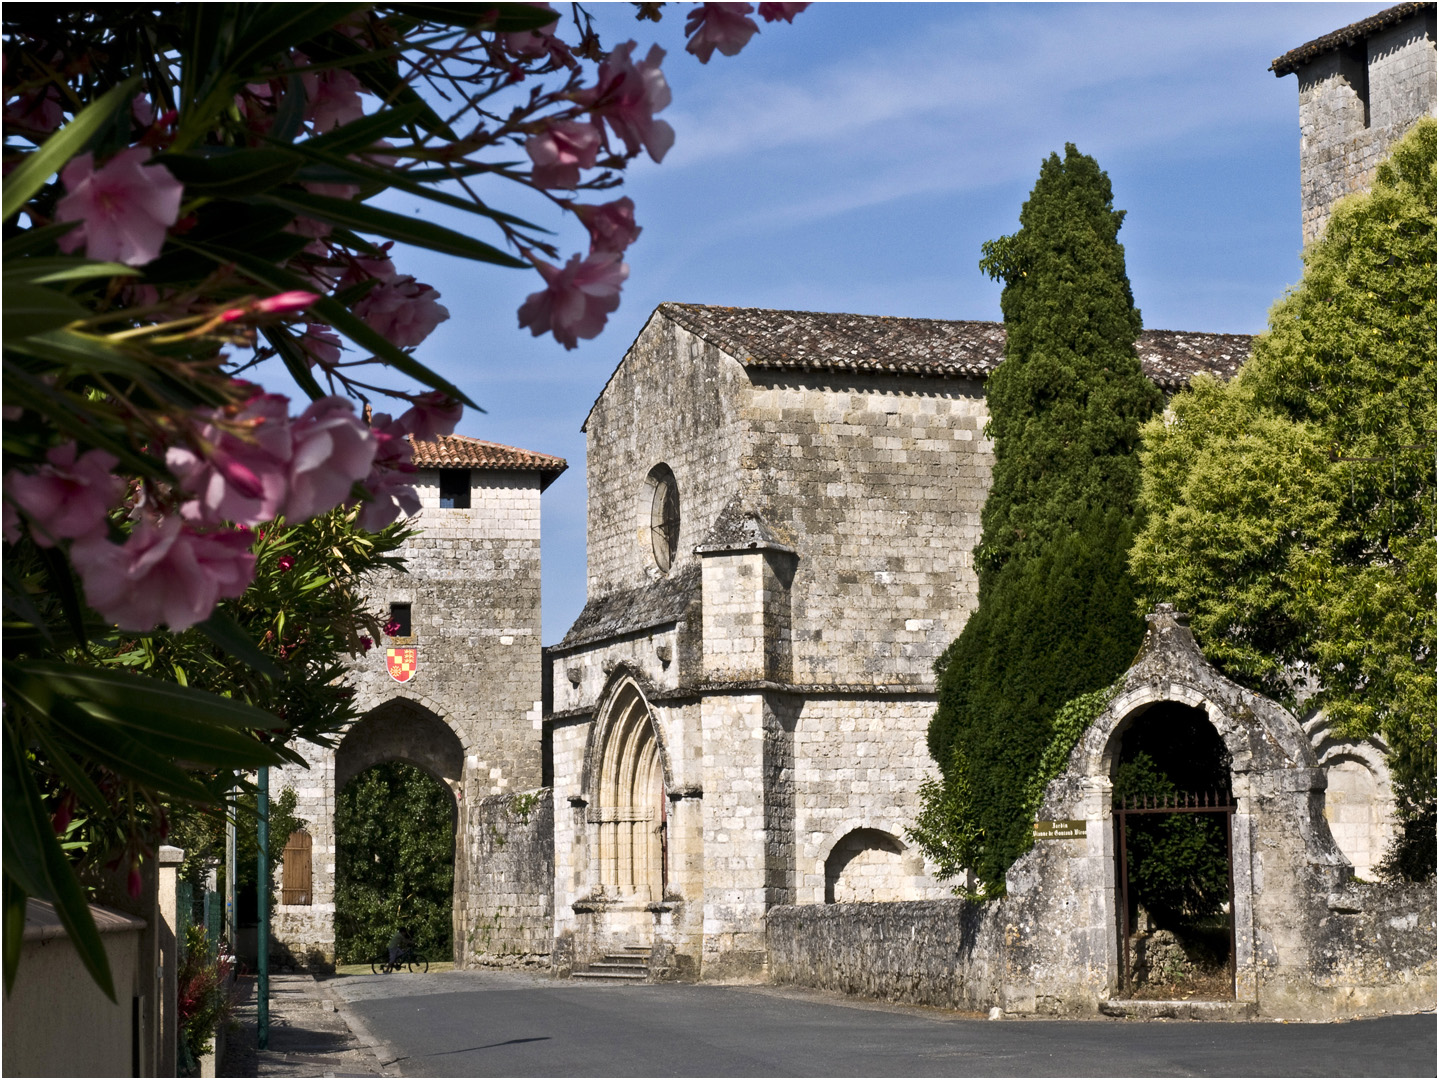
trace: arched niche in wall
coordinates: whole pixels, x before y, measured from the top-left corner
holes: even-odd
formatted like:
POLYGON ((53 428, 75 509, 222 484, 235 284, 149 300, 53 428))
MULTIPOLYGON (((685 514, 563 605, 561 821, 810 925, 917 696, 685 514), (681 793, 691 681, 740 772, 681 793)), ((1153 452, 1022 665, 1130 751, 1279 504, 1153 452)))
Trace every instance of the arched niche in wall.
POLYGON ((835 843, 825 861, 825 903, 886 902, 913 899, 913 880, 923 872, 923 860, 894 835, 879 829, 866 827, 849 831, 835 843))

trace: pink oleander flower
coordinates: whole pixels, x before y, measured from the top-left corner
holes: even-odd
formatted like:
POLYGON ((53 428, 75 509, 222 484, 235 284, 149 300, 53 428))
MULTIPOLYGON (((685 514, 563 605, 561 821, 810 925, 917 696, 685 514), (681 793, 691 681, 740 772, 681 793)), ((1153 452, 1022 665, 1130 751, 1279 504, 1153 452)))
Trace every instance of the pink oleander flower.
POLYGON ((540 134, 530 137, 526 143, 526 150, 534 165, 532 176, 536 188, 574 189, 580 181, 580 168, 593 168, 603 135, 593 124, 575 121, 560 121, 553 124, 540 134))
MULTIPOLYGON (((503 48, 513 55, 521 57, 541 56, 556 51, 556 46, 560 52, 568 51, 566 46, 553 36, 558 25, 558 13, 554 21, 535 30, 503 33, 497 35, 497 39, 503 48)), ((548 3, 537 3, 532 6, 548 11, 554 11, 548 3)))
MULTIPOLYGON (((12 501, 32 519, 31 535, 40 547, 51 547, 60 539, 76 539, 105 533, 108 513, 119 502, 125 483, 112 472, 119 460, 104 450, 92 449, 77 458, 77 444, 71 441, 51 449, 47 455, 47 463, 31 474, 13 470, 4 478, 8 508, 12 501)), ((18 538, 18 519, 12 538, 7 514, 6 536, 13 541, 18 538)))
POLYGON ((441 294, 427 284, 419 283, 410 275, 400 275, 384 281, 372 289, 354 305, 353 312, 393 344, 401 348, 417 346, 427 338, 437 325, 450 317, 449 309, 436 302, 441 294))
POLYGON ((64 118, 59 89, 52 84, 43 89, 26 92, 5 106, 3 115, 5 120, 30 132, 41 134, 53 132, 60 126, 64 118))
POLYGON ((379 531, 402 515, 417 514, 421 505, 410 476, 417 471, 412 461, 414 444, 406 437, 409 433, 403 424, 382 413, 371 417, 371 429, 378 447, 372 470, 363 485, 370 497, 360 502, 359 526, 368 531, 379 531))
POLYGON ((414 397, 410 408, 398 418, 398 425, 414 439, 421 441, 433 441, 442 436, 452 434, 462 416, 464 407, 439 391, 431 391, 414 397))
MULTIPOLYGON (((302 73, 301 80, 306 97, 304 118, 310 122, 317 133, 323 133, 362 117, 364 113, 360 95, 365 90, 357 77, 350 72, 340 69, 302 73)), ((295 52, 292 57, 298 67, 306 66, 311 62, 303 53, 295 52)))
POLYGON ((287 500, 292 441, 288 397, 256 393, 231 420, 246 427, 243 437, 215 423, 226 418, 221 410, 197 410, 192 444, 172 446, 166 453, 166 463, 186 491, 197 497, 181 510, 187 520, 215 524, 225 521, 256 525, 278 515, 287 500))
POLYGON ((367 653, 373 647, 374 643, 370 637, 362 634, 359 639, 360 645, 363 653, 367 653))
POLYGON ((184 188, 163 166, 147 167, 144 163, 152 155, 148 147, 132 147, 117 154, 96 171, 90 151, 76 156, 59 173, 67 192, 55 205, 57 222, 80 221, 81 225, 58 239, 60 249, 71 253, 83 244, 88 258, 117 261, 130 266, 142 266, 159 256, 168 227, 177 221, 184 188))
POLYGON ((346 500, 354 483, 364 479, 369 473, 378 448, 374 435, 354 413, 352 403, 341 396, 330 396, 313 402, 292 424, 294 440, 290 462, 289 493, 283 512, 289 521, 297 523, 329 510, 346 500))
POLYGON ((127 890, 132 900, 138 900, 142 894, 143 888, 143 882, 138 862, 131 867, 127 881, 127 890))
POLYGON ((224 311, 221 316, 222 321, 231 322, 256 314, 267 314, 288 313, 302 310, 319 299, 319 295, 309 291, 292 290, 269 297, 250 302, 241 308, 234 308, 224 311))
POLYGON ((293 568, 295 564, 295 560, 293 556, 285 555, 279 558, 277 562, 279 568, 281 572, 287 572, 293 568))
POLYGON ((390 620, 385 623, 383 629, 385 634, 392 637, 398 635, 402 625, 397 620, 390 620))
POLYGON ((306 353, 307 362, 311 367, 317 362, 324 366, 332 366, 339 363, 342 345, 340 338, 326 324, 308 323, 305 332, 300 337, 300 345, 306 353))
POLYGON ((634 203, 628 196, 608 203, 597 205, 574 205, 572 208, 591 235, 591 252, 610 252, 621 254, 637 239, 642 230, 634 221, 634 203))
POLYGON ((421 510, 421 504, 410 477, 416 470, 411 464, 407 469, 374 469, 364 485, 371 497, 362 503, 358 519, 358 527, 371 532, 379 531, 402 516, 412 516, 421 510))
POLYGON ((529 256, 547 283, 545 290, 531 294, 518 311, 520 328, 529 326, 534 337, 550 331, 566 349, 575 349, 578 338, 592 339, 603 329, 608 315, 618 307, 621 288, 629 269, 615 252, 594 252, 582 261, 579 255, 572 256, 563 269, 529 256))
POLYGON ((143 516, 122 546, 99 535, 77 541, 71 548, 71 561, 80 575, 89 605, 122 630, 145 631, 165 623, 172 631, 181 631, 209 617, 219 599, 239 597, 253 580, 254 561, 248 532, 231 531, 198 532, 174 516, 159 520, 143 516))
POLYGON ((575 100, 588 108, 597 120, 603 120, 624 143, 628 154, 636 156, 643 147, 655 162, 660 162, 674 142, 674 131, 668 123, 653 118, 671 103, 671 94, 660 68, 665 52, 657 46, 652 46, 645 60, 636 65, 629 56, 636 43, 630 40, 614 48, 599 67, 597 86, 575 94, 575 100))
POLYGON ((383 282, 392 280, 398 275, 393 263, 386 255, 378 258, 354 257, 349 259, 348 264, 339 282, 339 288, 344 289, 373 279, 383 282))
POLYGON ((811 6, 808 2, 797 3, 775 2, 758 3, 758 14, 767 22, 773 22, 781 20, 792 24, 794 16, 811 6))
POLYGON ((689 39, 685 50, 695 55, 702 63, 707 63, 716 48, 725 56, 735 56, 758 30, 757 24, 747 16, 755 10, 749 3, 704 3, 689 12, 684 30, 689 39))

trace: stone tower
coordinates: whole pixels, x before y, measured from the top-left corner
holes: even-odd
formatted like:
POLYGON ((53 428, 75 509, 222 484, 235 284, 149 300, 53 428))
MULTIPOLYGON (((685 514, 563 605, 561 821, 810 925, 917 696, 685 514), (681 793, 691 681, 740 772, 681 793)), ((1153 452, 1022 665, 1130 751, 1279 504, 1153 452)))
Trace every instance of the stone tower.
POLYGON ((1322 234, 1333 206, 1341 197, 1367 189, 1377 166, 1392 146, 1420 117, 1434 114, 1436 106, 1436 49, 1435 4, 1411 2, 1398 5, 1305 44, 1272 61, 1270 68, 1279 78, 1294 72, 1298 78, 1301 143, 1301 197, 1303 242, 1307 245, 1322 234))
POLYGON ((384 638, 354 664, 349 678, 361 716, 332 748, 300 743, 310 767, 272 770, 272 791, 295 788, 298 816, 308 822, 307 834, 286 850, 282 892, 273 923, 274 943, 301 963, 322 967, 333 961, 335 940, 336 798, 347 782, 374 765, 400 760, 417 766, 447 786, 455 801, 455 884, 453 913, 456 961, 465 962, 473 944, 485 951, 529 952, 527 934, 548 935, 548 882, 516 883, 514 872, 481 852, 497 828, 517 833, 505 817, 514 796, 541 786, 540 495, 567 467, 560 458, 460 436, 415 444, 415 487, 423 506, 402 549, 408 572, 381 575, 368 586, 373 608, 399 622, 398 635, 384 638), (386 663, 390 650, 414 650, 413 672, 386 663), (477 944, 470 923, 473 913, 483 910, 488 940, 477 944), (519 892, 538 899, 528 907, 519 892))

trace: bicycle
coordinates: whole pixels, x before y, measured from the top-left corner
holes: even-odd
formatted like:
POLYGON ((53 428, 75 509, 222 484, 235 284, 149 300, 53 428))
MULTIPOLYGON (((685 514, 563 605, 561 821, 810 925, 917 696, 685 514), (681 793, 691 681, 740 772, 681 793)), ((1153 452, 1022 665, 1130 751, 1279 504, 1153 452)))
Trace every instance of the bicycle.
POLYGON ((391 964, 388 953, 374 960, 371 965, 372 973, 378 975, 398 971, 403 967, 411 973, 428 973, 428 960, 416 953, 414 949, 407 947, 399 951, 395 963, 391 964))

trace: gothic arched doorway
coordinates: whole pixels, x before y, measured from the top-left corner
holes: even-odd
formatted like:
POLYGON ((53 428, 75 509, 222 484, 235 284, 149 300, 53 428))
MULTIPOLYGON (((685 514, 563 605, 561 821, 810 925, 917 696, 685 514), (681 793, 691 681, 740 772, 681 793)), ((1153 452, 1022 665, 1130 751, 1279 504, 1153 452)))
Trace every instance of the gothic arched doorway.
POLYGON ((590 816, 600 892, 624 900, 647 903, 661 900, 668 884, 667 803, 661 745, 647 704, 635 684, 626 681, 611 698, 604 723, 594 804, 590 816))

